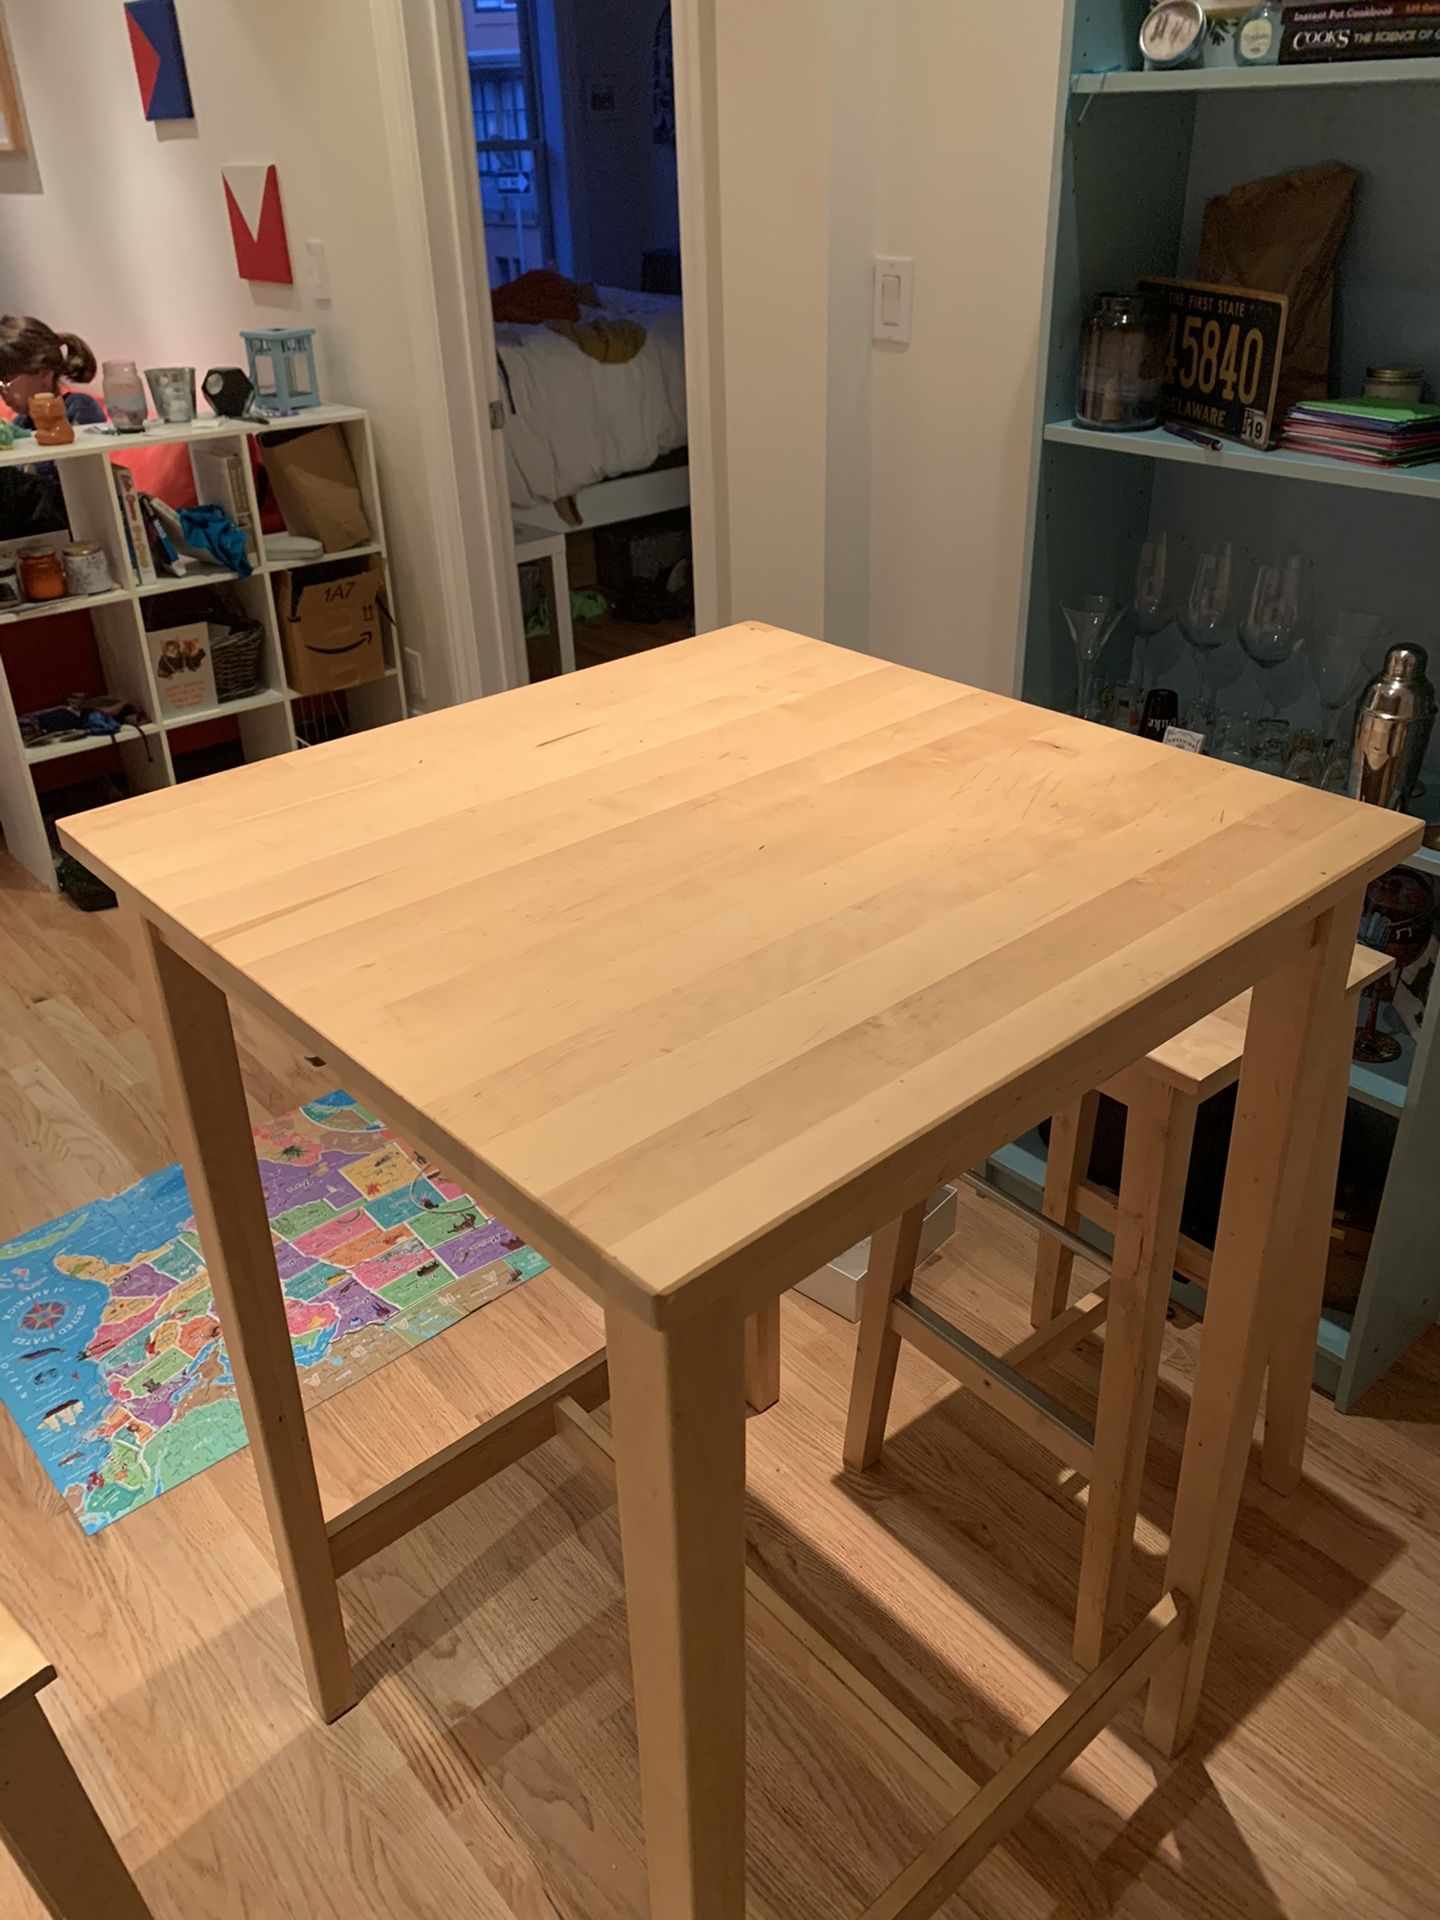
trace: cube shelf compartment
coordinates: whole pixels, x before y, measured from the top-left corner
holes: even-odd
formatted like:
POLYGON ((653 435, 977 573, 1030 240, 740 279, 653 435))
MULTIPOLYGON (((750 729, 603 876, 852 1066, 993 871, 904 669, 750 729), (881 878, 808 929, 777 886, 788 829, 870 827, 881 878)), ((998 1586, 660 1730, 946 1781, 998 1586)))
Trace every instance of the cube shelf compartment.
MULTIPOLYGON (((185 775, 175 767, 190 728, 234 717, 244 759, 252 760, 294 750, 304 743, 296 724, 297 695, 288 687, 272 589, 273 575, 298 569, 294 560, 267 558, 262 534, 255 571, 246 579, 218 566, 143 584, 134 576, 110 468, 131 449, 167 444, 241 449, 253 525, 260 525, 247 441, 259 434, 301 431, 329 423, 339 425, 348 441, 373 539, 343 554, 325 555, 324 561, 386 555, 371 430, 366 413, 353 407, 327 406, 266 423, 214 418, 178 426, 153 422, 143 436, 122 437, 78 430, 73 444, 48 450, 25 441, 0 455, 0 469, 55 458, 73 536, 102 543, 116 584, 110 592, 24 606, 0 615, 0 637, 15 629, 34 629, 37 643, 44 638, 38 624, 57 613, 90 613, 105 683, 102 691, 128 701, 148 716, 146 725, 117 735, 24 747, 8 676, 0 672, 0 824, 9 852, 47 887, 56 887, 53 859, 32 775, 36 769, 113 744, 132 792, 168 786, 185 775), (262 686, 249 694, 190 715, 158 717, 159 700, 147 642, 147 629, 167 625, 167 598, 221 584, 263 629, 262 686)), ((348 728, 365 729, 405 717, 406 705, 394 627, 388 624, 384 639, 386 670, 383 678, 332 697, 348 728)))

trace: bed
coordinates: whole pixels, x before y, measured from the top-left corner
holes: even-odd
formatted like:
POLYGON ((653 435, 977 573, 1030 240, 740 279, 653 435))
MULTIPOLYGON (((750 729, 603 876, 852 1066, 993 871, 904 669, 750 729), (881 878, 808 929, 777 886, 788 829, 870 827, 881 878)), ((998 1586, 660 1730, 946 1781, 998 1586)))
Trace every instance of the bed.
POLYGON ((644 327, 647 338, 634 358, 622 364, 602 364, 549 326, 496 322, 495 333, 506 419, 505 437, 512 510, 529 526, 554 530, 603 525, 688 504, 688 470, 683 461, 687 439, 682 306, 678 297, 601 288, 604 316, 634 320, 644 327))

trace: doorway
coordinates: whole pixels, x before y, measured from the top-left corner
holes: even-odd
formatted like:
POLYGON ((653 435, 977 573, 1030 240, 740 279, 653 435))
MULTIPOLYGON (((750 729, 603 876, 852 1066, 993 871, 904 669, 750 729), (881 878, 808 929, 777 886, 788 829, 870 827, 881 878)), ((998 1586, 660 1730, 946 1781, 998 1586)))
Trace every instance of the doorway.
POLYGON ((452 0, 472 126, 467 158, 478 195, 482 237, 470 267, 482 302, 490 306, 500 432, 495 466, 504 477, 502 509, 517 548, 524 677, 539 678, 648 650, 690 634, 715 601, 713 583, 698 578, 716 544, 712 528, 695 537, 698 514, 714 510, 695 501, 690 400, 708 331, 687 312, 681 269, 681 78, 673 8, 659 0, 617 0, 602 9, 573 0, 452 0))

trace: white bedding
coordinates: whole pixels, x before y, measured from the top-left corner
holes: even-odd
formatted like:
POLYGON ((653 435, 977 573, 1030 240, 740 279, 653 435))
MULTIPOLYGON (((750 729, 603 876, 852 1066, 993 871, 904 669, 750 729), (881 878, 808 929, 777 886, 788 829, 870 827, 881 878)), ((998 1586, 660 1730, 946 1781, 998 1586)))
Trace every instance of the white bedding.
POLYGON ((505 438, 512 505, 517 508, 554 502, 588 485, 649 467, 661 456, 687 445, 682 306, 678 297, 600 288, 606 315, 634 318, 648 330, 646 342, 634 359, 622 365, 601 364, 545 325, 496 324, 496 344, 503 372, 501 391, 506 410, 505 438))

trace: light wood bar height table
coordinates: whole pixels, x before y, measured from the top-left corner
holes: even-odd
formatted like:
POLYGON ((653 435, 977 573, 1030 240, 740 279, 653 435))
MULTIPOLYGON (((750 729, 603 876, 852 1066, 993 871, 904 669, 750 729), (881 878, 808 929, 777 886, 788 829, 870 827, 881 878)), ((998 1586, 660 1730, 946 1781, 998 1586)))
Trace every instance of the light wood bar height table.
POLYGON ((871 1920, 916 1920, 933 1908, 1147 1679, 1151 1737, 1172 1751, 1193 1726, 1260 1389, 1267 1275, 1293 1238, 1321 1081, 1345 1016, 1345 975, 1366 882, 1419 844, 1420 826, 1402 818, 755 624, 108 807, 62 824, 63 843, 114 886, 133 922, 188 1178, 312 1698, 327 1719, 355 1700, 336 1577, 556 1431, 605 1472, 610 1442, 589 1411, 610 1393, 654 1920, 739 1920, 744 1912, 744 1610, 828 1696, 868 1715, 892 1756, 920 1753, 925 1738, 744 1569, 745 1320, 753 1372, 771 1364, 779 1293, 870 1232, 883 1259, 896 1222, 932 1189, 1243 990, 1255 988, 1225 1197, 1163 1599, 870 1909, 871 1920), (225 999, 245 1000, 290 1032, 605 1308, 607 1351, 343 1515, 322 1518, 225 999))

